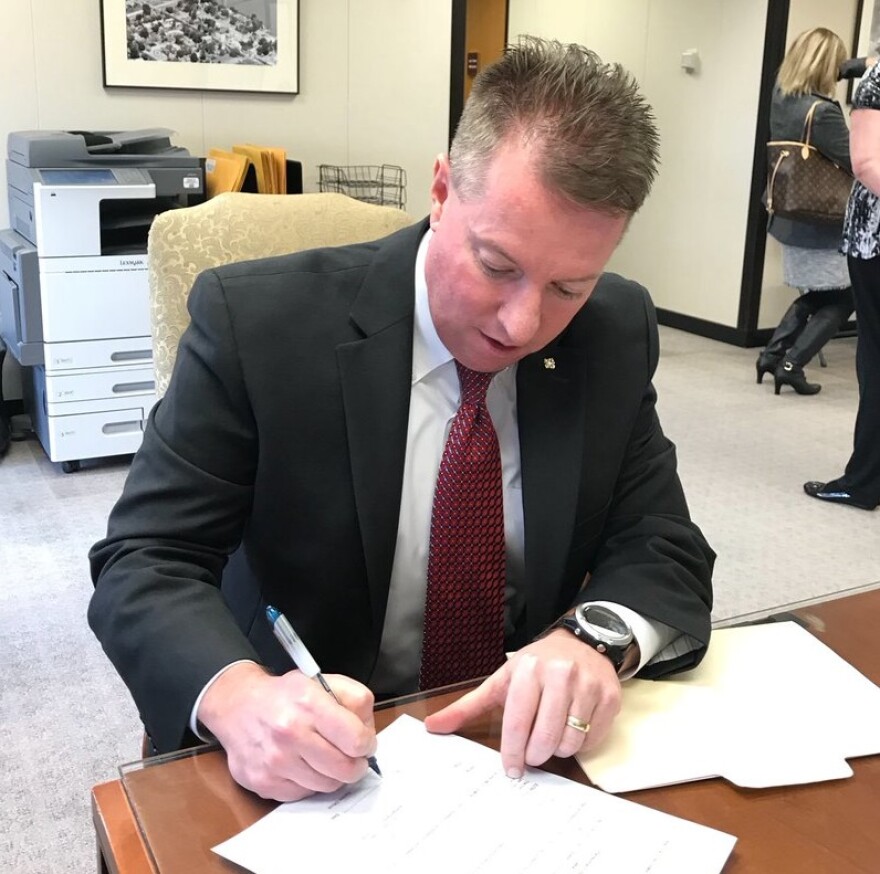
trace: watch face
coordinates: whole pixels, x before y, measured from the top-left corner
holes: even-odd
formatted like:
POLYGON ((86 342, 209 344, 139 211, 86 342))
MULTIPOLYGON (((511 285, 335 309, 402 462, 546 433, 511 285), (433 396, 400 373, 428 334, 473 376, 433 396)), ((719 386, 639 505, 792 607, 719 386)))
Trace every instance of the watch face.
POLYGON ((628 644, 632 638, 631 630, 625 622, 616 614, 610 610, 600 605, 583 605, 579 610, 579 615, 583 622, 595 629, 601 637, 613 644, 628 644))

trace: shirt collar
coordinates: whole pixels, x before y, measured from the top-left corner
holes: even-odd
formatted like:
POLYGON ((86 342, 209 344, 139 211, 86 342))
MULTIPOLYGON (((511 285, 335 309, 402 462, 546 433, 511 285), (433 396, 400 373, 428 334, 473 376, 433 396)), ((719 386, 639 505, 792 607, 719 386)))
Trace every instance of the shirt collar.
POLYGON ((426 257, 433 231, 428 229, 420 242, 415 265, 415 308, 412 377, 413 384, 417 383, 433 371, 452 360, 452 356, 439 337, 431 317, 425 269, 426 257))

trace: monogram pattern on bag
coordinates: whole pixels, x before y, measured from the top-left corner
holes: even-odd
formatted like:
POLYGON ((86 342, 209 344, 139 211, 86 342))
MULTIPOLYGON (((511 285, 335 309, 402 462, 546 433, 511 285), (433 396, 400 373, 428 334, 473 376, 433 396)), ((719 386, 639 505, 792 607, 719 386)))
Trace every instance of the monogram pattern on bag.
POLYGON ((849 173, 828 159, 812 146, 794 141, 776 141, 767 144, 768 171, 767 210, 772 215, 809 222, 841 223, 844 217, 853 181, 849 173))

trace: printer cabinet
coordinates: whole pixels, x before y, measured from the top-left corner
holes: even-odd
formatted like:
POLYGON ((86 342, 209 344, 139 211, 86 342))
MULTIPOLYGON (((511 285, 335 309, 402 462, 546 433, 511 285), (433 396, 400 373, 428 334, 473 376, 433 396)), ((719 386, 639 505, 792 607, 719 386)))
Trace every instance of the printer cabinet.
POLYGON ((76 469, 80 460, 137 452, 141 442, 144 421, 156 400, 149 321, 149 298, 146 255, 38 258, 44 363, 30 370, 31 401, 29 405, 34 428, 50 460, 65 463, 65 470, 76 469))
POLYGON ((190 206, 204 200, 204 161, 171 144, 169 129, 159 128, 136 131, 21 131, 8 134, 7 185, 12 228, 0 232, 0 334, 22 365, 27 405, 36 432, 49 458, 68 471, 78 469, 80 460, 135 453, 141 444, 145 420, 156 400, 150 331, 147 237, 154 216, 168 209, 190 206))

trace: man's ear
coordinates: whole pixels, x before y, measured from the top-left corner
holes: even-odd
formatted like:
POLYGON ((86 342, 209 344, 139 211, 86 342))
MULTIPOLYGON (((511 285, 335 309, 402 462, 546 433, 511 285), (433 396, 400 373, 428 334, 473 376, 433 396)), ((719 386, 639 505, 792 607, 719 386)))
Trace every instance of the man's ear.
POLYGON ((449 196, 451 187, 448 155, 442 154, 437 157, 434 166, 434 173, 430 191, 432 197, 430 216, 430 225, 433 229, 441 218, 444 204, 449 196))

